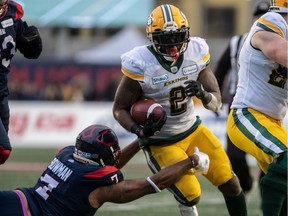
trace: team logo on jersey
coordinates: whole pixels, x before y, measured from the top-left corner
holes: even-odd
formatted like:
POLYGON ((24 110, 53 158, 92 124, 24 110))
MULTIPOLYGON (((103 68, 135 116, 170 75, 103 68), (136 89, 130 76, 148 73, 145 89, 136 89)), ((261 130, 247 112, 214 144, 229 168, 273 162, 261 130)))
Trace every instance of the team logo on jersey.
POLYGON ((154 85, 165 82, 168 80, 168 76, 169 75, 165 74, 163 75, 152 77, 152 82, 154 85))
POLYGON ((186 75, 194 73, 198 71, 198 68, 196 64, 193 65, 185 67, 182 69, 183 75, 186 75))
POLYGON ((181 82, 188 80, 188 76, 183 76, 185 77, 180 77, 173 80, 172 80, 165 82, 164 86, 168 86, 176 83, 181 82))
POLYGON ((6 28, 10 26, 13 26, 13 19, 11 18, 6 20, 5 20, 1 22, 3 28, 6 28))

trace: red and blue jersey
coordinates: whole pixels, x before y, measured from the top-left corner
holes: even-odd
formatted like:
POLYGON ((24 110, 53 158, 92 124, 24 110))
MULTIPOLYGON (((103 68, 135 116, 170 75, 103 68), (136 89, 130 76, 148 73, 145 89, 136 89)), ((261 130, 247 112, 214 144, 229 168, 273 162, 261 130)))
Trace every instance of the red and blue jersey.
POLYGON ((72 216, 93 216, 97 209, 91 207, 88 200, 89 194, 98 187, 114 184, 123 180, 123 176, 122 172, 113 166, 104 166, 106 167, 81 163, 73 159, 74 146, 69 146, 62 149, 48 166, 34 187, 30 188, 23 188, 21 189, 26 196, 32 215, 44 215, 63 216, 67 215, 72 216))
POLYGON ((8 75, 10 67, 11 60, 15 54, 17 45, 15 44, 20 43, 17 38, 22 34, 23 28, 23 22, 21 19, 24 13, 21 5, 13 1, 8 1, 8 7, 6 15, 0 18, 0 44, 1 42, 0 51, 0 97, 4 97, 9 94, 8 89, 8 75))

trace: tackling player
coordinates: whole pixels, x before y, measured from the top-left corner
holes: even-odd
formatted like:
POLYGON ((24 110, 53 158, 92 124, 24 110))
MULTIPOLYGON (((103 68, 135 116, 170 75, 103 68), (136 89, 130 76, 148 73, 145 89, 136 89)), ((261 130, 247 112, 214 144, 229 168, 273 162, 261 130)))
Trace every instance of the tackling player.
POLYGON ((9 109, 8 98, 9 93, 8 86, 8 75, 10 68, 10 64, 13 57, 17 49, 28 59, 37 59, 42 51, 42 41, 39 32, 35 26, 28 26, 26 22, 22 21, 23 14, 24 12, 22 6, 16 2, 9 0, 0 0, 0 43, 2 44, 0 48, 0 164, 3 164, 8 158, 10 154, 12 149, 8 135, 10 113, 9 109))
POLYGON ((231 106, 232 109, 228 117, 227 128, 228 135, 234 145, 255 157, 260 167, 266 174, 261 180, 260 185, 262 196, 263 216, 282 216, 287 215, 287 155, 288 137, 287 132, 282 122, 287 111, 288 106, 287 93, 287 71, 288 33, 287 22, 288 4, 287 0, 272 0, 270 6, 270 12, 266 13, 253 24, 245 41, 240 52, 239 59, 239 77, 238 84, 235 96, 231 106))
POLYGON ((75 146, 68 146, 60 150, 38 180, 34 187, 28 188, 21 188, 11 191, 0 191, 0 215, 21 215, 28 216, 33 215, 38 216, 42 215, 65 216, 93 216, 97 210, 106 202, 119 203, 125 203, 139 198, 145 195, 158 192, 174 183, 181 176, 192 168, 205 172, 209 167, 209 157, 205 154, 197 150, 187 158, 167 168, 163 168, 160 172, 145 179, 137 179, 123 180, 123 174, 118 168, 123 167, 139 150, 139 144, 137 140, 124 148, 121 153, 117 137, 113 130, 103 125, 91 125, 80 132, 76 140, 75 146))
MULTIPOLYGON (((232 171, 228 157, 219 140, 209 129, 202 124, 200 119, 194 112, 193 96, 199 98, 207 109, 217 111, 221 104, 221 97, 217 81, 209 65, 210 61, 209 48, 205 40, 199 37, 190 37, 188 22, 185 16, 176 6, 165 4, 155 8, 149 16, 146 31, 152 45, 139 46, 122 55, 122 71, 124 75, 116 92, 113 110, 115 119, 127 130, 138 135, 141 147, 144 151, 150 169, 154 172, 159 172, 162 167, 166 167, 186 158, 193 152, 196 145, 209 156, 211 162, 209 170, 204 175, 209 181, 221 191, 225 199, 229 214, 234 216, 238 215, 245 216, 247 212, 245 198, 237 178, 232 171), (163 107, 167 115, 167 121, 153 122, 153 118, 143 127, 137 124, 130 116, 130 107, 142 97, 152 98, 163 107), (162 128, 159 132, 159 124, 162 128)), ((182 216, 193 216, 198 215, 195 205, 200 201, 201 187, 192 169, 168 189, 176 198, 182 216)))

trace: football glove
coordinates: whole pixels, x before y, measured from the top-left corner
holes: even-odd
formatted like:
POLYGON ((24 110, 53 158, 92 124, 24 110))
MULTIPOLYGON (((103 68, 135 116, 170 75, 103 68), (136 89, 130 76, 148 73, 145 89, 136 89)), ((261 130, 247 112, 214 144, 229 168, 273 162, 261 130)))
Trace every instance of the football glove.
POLYGON ((164 111, 161 116, 158 120, 154 120, 154 115, 153 113, 149 114, 147 121, 143 127, 137 124, 135 124, 132 126, 130 131, 138 136, 139 138, 149 137, 154 135, 157 134, 165 123, 167 119, 167 115, 165 111, 164 111), (141 130, 143 134, 141 137, 141 130), (144 137, 143 136, 144 134, 144 137))
POLYGON ((164 111, 161 116, 158 120, 154 121, 154 115, 153 113, 149 114, 147 121, 144 126, 142 130, 145 137, 149 137, 154 135, 158 133, 159 133, 160 130, 165 123, 167 119, 167 115, 165 111, 164 111))
POLYGON ((203 174, 206 175, 208 171, 210 162, 209 156, 208 155, 204 153, 199 151, 198 147, 196 147, 195 146, 193 155, 196 155, 198 158, 198 160, 193 162, 195 162, 194 173, 197 174, 195 173, 199 174, 203 174))
POLYGON ((19 40, 17 40, 16 45, 17 47, 24 56, 29 59, 33 59, 38 58, 42 51, 42 40, 40 34, 38 30, 35 26, 28 26, 26 22, 23 22, 23 30, 21 35, 20 36, 19 40))
POLYGON ((28 26, 26 22, 23 22, 24 32, 23 30, 21 40, 25 42, 30 42, 34 40, 37 40, 40 36, 40 34, 38 30, 35 26, 28 26))
POLYGON ((187 86, 185 88, 186 95, 190 97, 195 96, 202 101, 204 105, 209 103, 211 100, 212 99, 210 94, 204 90, 203 85, 198 81, 191 80, 187 81, 183 84, 187 84, 187 86))
POLYGON ((195 96, 200 99, 202 99, 205 95, 205 91, 202 85, 199 81, 190 80, 188 81, 187 81, 183 84, 187 84, 187 86, 185 88, 186 95, 190 97, 195 96))

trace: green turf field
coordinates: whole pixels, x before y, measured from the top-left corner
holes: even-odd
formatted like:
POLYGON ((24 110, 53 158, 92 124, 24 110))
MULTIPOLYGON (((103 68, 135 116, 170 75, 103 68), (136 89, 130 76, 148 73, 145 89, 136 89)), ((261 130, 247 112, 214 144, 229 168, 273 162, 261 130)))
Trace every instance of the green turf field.
MULTIPOLYGON (((55 149, 40 149, 14 148, 13 152, 6 164, 0 166, 0 190, 9 190, 18 187, 25 187, 32 186, 40 175, 42 169, 53 157, 57 150, 55 149)), ((149 195, 127 204, 117 204, 107 203, 99 209, 96 215, 103 216, 110 216, 114 215, 121 216, 157 216, 161 215, 170 216, 180 216, 176 203, 171 194, 166 189, 160 193, 149 195)), ((198 211, 200 216, 228 216, 224 200, 220 192, 205 179, 202 177, 198 177, 202 187, 202 194, 200 203, 198 205, 198 211)), ((145 159, 141 151, 127 164, 123 171, 125 178, 133 178, 146 177, 151 174, 145 163, 145 159)), ((253 193, 252 193, 248 202, 248 216, 261 216, 260 208, 259 191, 257 187, 253 193)), ((256 167, 253 174, 257 177, 258 171, 256 167)))

